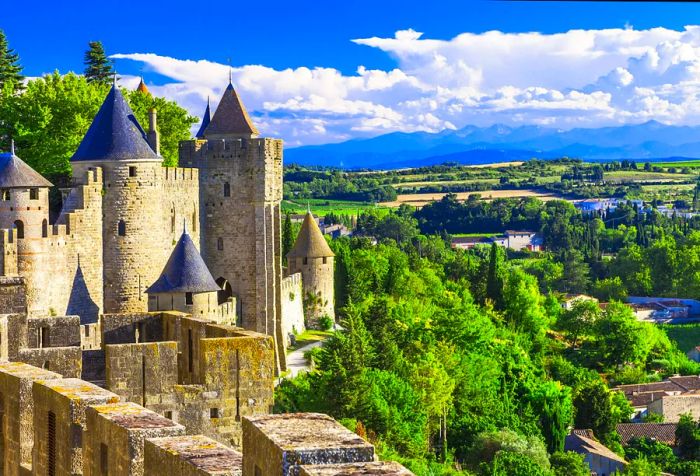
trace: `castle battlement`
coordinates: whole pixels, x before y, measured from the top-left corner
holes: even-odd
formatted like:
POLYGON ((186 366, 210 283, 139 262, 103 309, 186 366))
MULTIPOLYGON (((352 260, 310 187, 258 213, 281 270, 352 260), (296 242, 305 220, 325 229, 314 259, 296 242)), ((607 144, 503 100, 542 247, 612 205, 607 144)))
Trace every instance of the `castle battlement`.
POLYGON ((283 293, 288 292, 292 292, 298 288, 302 282, 302 276, 301 272, 298 272, 283 278, 281 282, 281 289, 283 293))
POLYGON ((231 139, 216 139, 184 141, 180 143, 180 155, 181 163, 189 165, 196 165, 197 161, 216 159, 235 159, 245 157, 249 157, 253 154, 259 157, 274 157, 280 160, 282 156, 283 142, 281 139, 266 138, 255 138, 249 139, 233 138, 231 139))
POLYGON ((169 167, 162 167, 162 171, 161 178, 166 182, 177 182, 178 185, 182 185, 182 182, 198 183, 199 179, 199 171, 197 168, 169 167))

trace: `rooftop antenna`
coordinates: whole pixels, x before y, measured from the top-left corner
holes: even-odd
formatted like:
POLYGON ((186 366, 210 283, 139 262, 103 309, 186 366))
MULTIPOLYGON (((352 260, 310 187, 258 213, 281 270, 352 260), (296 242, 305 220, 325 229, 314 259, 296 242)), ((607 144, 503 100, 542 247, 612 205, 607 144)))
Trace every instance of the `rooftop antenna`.
POLYGON ((14 139, 11 139, 11 143, 10 154, 13 156, 15 156, 15 148, 14 139))
POLYGON ((230 57, 226 59, 229 66, 229 84, 232 84, 232 70, 231 61, 230 57))
POLYGON ((308 200, 307 202, 307 213, 311 213, 310 207, 310 203, 308 200))

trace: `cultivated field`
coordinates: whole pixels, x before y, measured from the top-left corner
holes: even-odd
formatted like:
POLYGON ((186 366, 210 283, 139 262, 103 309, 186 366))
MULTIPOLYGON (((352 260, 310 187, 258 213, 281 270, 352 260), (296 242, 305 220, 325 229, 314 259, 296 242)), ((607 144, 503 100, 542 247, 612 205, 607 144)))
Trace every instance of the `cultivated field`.
MULTIPOLYGON (((517 198, 534 197, 544 201, 563 199, 563 197, 557 194, 530 189, 522 189, 520 190, 489 190, 477 192, 461 192, 455 194, 459 200, 465 200, 471 195, 478 194, 483 200, 490 200, 498 198, 517 198)), ((433 201, 442 199, 445 193, 421 193, 417 194, 401 194, 397 196, 397 200, 389 202, 384 202, 380 203, 381 206, 392 207, 397 207, 404 203, 417 207, 421 207, 433 201)))

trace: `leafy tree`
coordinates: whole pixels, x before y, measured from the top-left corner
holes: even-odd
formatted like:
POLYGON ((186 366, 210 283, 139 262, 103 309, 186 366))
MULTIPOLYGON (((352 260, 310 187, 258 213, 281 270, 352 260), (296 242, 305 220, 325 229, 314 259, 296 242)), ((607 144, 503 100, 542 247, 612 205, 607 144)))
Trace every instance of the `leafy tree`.
POLYGON ((651 349, 649 329, 637 320, 630 308, 620 303, 612 302, 607 306, 597 324, 597 343, 596 347, 600 361, 608 368, 627 363, 644 363, 651 349))
POLYGON ((660 476, 661 472, 660 467, 656 464, 652 462, 642 458, 630 462, 625 468, 622 474, 626 476, 660 476))
POLYGON ((555 476, 589 476, 591 471, 589 465, 584 460, 584 455, 569 451, 565 452, 561 451, 552 454, 550 460, 552 471, 555 476))
POLYGON ((677 459, 673 452, 673 450, 670 446, 647 437, 640 438, 632 438, 625 449, 625 457, 630 460, 645 459, 649 462, 657 465, 665 471, 673 471, 677 463, 677 459))
POLYGON ((14 50, 10 48, 4 31, 0 29, 0 89, 3 89, 7 84, 12 92, 20 91, 23 87, 23 82, 25 78, 21 73, 23 68, 19 63, 19 56, 14 50))
POLYGON ((559 286, 560 290, 570 293, 585 293, 590 283, 590 267, 583 259, 583 254, 579 251, 574 249, 563 253, 563 274, 559 286))
POLYGON ((526 455, 519 453, 508 451, 499 451, 496 455, 490 469, 480 471, 486 476, 549 476, 551 473, 546 469, 541 467, 532 459, 526 455))
POLYGON ((693 420, 692 416, 688 414, 685 414, 680 417, 678 425, 675 433, 677 449, 681 458, 687 460, 696 460, 700 459, 700 429, 698 424, 693 420))
POLYGON ((584 384, 577 391, 573 401, 576 410, 575 415, 575 428, 581 428, 592 429, 594 433, 601 441, 605 441, 612 433, 616 431, 616 426, 620 421, 619 416, 615 415, 611 393, 601 380, 596 380, 584 384))
POLYGON ((572 422, 573 416, 573 407, 570 389, 561 385, 557 382, 548 381, 543 383, 537 390, 532 397, 534 406, 540 416, 541 429, 549 452, 551 453, 563 451, 565 438, 568 433, 569 427, 572 422))
POLYGON ((592 295, 604 303, 612 300, 623 302, 627 297, 627 289, 619 276, 615 276, 596 281, 592 287, 592 295))
POLYGON ((504 453, 518 454, 526 457, 542 470, 548 470, 550 466, 549 459, 544 445, 541 440, 535 437, 524 437, 508 429, 504 429, 497 431, 485 432, 477 435, 469 451, 469 457, 472 467, 477 468, 483 464, 489 465, 496 460, 499 454, 504 453))
POLYGON ((108 84, 112 82, 114 73, 111 62, 105 53, 103 45, 101 41, 92 41, 88 43, 88 49, 85 53, 84 58, 84 62, 85 66, 84 75, 88 82, 96 82, 104 84, 108 84))
POLYGON ((595 332, 595 327, 600 315, 600 309, 597 302, 586 299, 582 299, 576 301, 571 309, 563 311, 560 316, 558 322, 558 326, 567 333, 572 342, 572 346, 576 347, 579 337, 584 336, 592 336, 595 332))

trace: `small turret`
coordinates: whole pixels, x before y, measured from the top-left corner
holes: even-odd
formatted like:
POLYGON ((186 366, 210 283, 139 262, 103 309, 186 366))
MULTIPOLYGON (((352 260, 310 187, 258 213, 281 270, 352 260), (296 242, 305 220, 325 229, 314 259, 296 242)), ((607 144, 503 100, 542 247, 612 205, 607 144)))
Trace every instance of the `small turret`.
POLYGON ((287 255, 290 274, 301 272, 305 306, 305 318, 309 328, 319 328, 319 319, 325 315, 335 320, 334 305, 334 254, 325 239, 313 215, 309 209, 305 217, 293 248, 287 255))
POLYGON ((149 296, 149 311, 175 310, 192 314, 192 315, 208 317, 210 313, 215 312, 218 305, 217 293, 221 290, 215 281, 185 227, 160 276, 146 291, 149 296))
POLYGON ((15 228, 18 238, 47 236, 48 232, 48 202, 49 189, 52 184, 18 157, 15 153, 13 141, 10 152, 0 154, 0 228, 15 228))
POLYGON ((144 82, 143 77, 141 77, 140 82, 136 89, 138 92, 148 95, 150 95, 150 92, 144 82))

